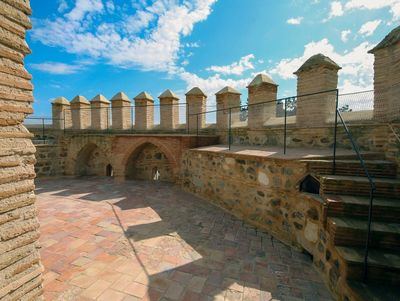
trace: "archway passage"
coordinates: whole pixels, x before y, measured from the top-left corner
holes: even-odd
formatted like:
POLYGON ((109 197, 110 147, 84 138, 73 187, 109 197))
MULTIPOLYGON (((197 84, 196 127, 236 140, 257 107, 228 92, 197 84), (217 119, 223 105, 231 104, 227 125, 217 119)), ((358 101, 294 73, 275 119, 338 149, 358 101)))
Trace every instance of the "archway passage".
POLYGON ((105 176, 107 173, 105 159, 104 155, 97 145, 93 143, 89 143, 81 149, 81 150, 78 154, 75 164, 75 175, 82 176, 105 176))
POLYGON ((108 164, 106 167, 106 176, 109 177, 113 177, 114 175, 113 168, 111 164, 108 164))
POLYGON ((131 154, 126 167, 126 178, 130 179, 152 181, 156 181, 173 182, 174 180, 172 165, 166 156, 158 147, 151 143, 147 143, 139 148, 131 154))

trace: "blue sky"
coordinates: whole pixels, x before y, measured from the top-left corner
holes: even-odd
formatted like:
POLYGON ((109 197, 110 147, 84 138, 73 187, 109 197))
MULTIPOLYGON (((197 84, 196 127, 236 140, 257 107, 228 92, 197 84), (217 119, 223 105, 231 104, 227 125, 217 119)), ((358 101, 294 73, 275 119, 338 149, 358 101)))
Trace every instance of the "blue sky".
POLYGON ((279 86, 279 96, 291 96, 296 94, 296 80, 292 73, 310 56, 317 53, 322 53, 330 57, 343 67, 339 74, 341 92, 363 91, 373 88, 373 56, 366 53, 391 30, 400 24, 400 0, 348 0, 334 1, 312 0, 74 0, 31 0, 33 28, 28 34, 28 42, 33 52, 26 60, 26 67, 33 75, 35 103, 34 107, 36 116, 51 116, 51 99, 62 96, 70 100, 79 93, 90 99, 100 93, 109 98, 123 90, 131 99, 142 91, 147 91, 155 98, 168 87, 177 93, 184 102, 184 93, 194 86, 198 86, 208 94, 210 105, 215 102, 214 93, 228 84, 242 91, 242 102, 247 98, 246 86, 257 73, 268 73, 279 86))

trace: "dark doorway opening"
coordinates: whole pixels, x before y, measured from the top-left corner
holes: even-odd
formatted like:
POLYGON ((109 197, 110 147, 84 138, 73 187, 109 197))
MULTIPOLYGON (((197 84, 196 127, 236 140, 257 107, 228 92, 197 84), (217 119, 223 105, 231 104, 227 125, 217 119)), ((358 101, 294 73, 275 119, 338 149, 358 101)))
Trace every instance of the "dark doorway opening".
POLYGON ((113 177, 113 168, 111 164, 108 164, 106 167, 106 176, 109 177, 113 177))
POLYGON ((314 194, 319 194, 320 188, 320 182, 314 177, 310 175, 309 175, 305 177, 300 184, 300 191, 314 194))

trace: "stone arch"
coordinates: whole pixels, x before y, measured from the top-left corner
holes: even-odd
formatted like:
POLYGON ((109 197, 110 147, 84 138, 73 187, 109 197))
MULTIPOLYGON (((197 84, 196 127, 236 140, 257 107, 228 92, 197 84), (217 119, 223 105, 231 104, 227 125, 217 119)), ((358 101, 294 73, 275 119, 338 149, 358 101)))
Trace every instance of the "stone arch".
POLYGON ((78 153, 75 161, 74 174, 78 176, 105 176, 106 174, 107 159, 103 151, 94 143, 90 142, 83 147, 78 153))
POLYGON ((127 179, 144 180, 152 181, 156 180, 170 182, 174 182, 175 176, 174 163, 162 147, 150 142, 146 142, 135 148, 135 149, 130 153, 125 165, 125 176, 127 179))
POLYGON ((106 166, 112 163, 110 159, 111 155, 111 150, 112 140, 102 137, 76 136, 69 139, 66 144, 66 151, 67 151, 65 163, 65 175, 87 175, 106 176, 106 166))

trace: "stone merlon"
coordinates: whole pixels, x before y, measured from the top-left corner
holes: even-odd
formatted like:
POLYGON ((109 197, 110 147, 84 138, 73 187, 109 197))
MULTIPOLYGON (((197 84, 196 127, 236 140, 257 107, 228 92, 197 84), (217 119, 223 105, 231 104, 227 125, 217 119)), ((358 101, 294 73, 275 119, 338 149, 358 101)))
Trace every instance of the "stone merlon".
POLYGON ((184 95, 189 96, 200 96, 207 97, 203 91, 199 88, 197 87, 195 87, 193 88, 184 95))
POLYGON ((278 86, 273 80, 271 77, 265 74, 258 74, 251 82, 247 87, 247 88, 257 86, 263 84, 267 84, 271 85, 278 86))
POLYGON ((74 97, 72 101, 71 100, 71 104, 90 104, 90 102, 83 96, 79 95, 75 97, 74 97))
POLYGON ((175 93, 168 89, 162 93, 158 98, 160 99, 165 98, 170 98, 178 100, 179 98, 175 93))
POLYGON ((70 102, 65 98, 63 97, 59 97, 55 99, 52 102, 52 104, 57 105, 65 105, 70 106, 70 102))
POLYGON ((294 74, 297 75, 302 72, 310 70, 317 67, 325 67, 334 70, 339 70, 342 68, 341 67, 328 57, 323 55, 324 54, 318 54, 309 58, 294 74))
POLYGON ((400 42, 400 26, 398 26, 389 33, 380 43, 368 52, 373 54, 374 53, 378 50, 386 48, 394 45, 400 42))
POLYGON ((154 101, 153 97, 148 93, 146 92, 142 92, 135 97, 133 98, 136 100, 149 100, 154 102, 154 101))
POLYGON ((227 86, 225 87, 215 94, 215 95, 232 94, 241 95, 241 93, 235 89, 231 87, 227 86))
POLYGON ((96 96, 91 100, 92 104, 93 102, 97 102, 106 104, 110 104, 110 101, 106 99, 106 97, 101 94, 100 94, 96 96))
POLYGON ((118 92, 117 94, 112 97, 111 101, 123 101, 130 102, 130 100, 128 96, 124 93, 122 92, 118 92))

